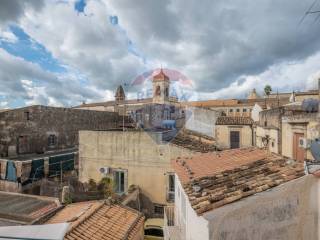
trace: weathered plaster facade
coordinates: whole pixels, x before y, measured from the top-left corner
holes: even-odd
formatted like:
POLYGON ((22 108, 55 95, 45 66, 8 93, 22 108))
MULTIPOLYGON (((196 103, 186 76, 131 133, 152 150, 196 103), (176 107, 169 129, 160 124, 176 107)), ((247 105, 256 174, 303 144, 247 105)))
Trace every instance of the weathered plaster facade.
POLYGON ((287 240, 314 240, 319 239, 319 223, 320 217, 319 213, 320 205, 319 180, 312 175, 308 175, 286 183, 272 189, 224 206, 208 212, 199 217, 192 208, 176 174, 176 181, 175 220, 178 230, 180 239, 191 240, 237 240, 241 239, 250 240, 272 240, 276 239, 287 240))
POLYGON ((311 175, 309 175, 289 182, 273 189, 225 206, 208 213, 203 216, 208 222, 209 235, 209 239, 220 240, 237 240, 242 239, 251 240, 271 240, 275 239, 288 240, 314 240, 319 239, 319 184, 319 180, 311 175))
POLYGON ((189 150, 175 146, 169 143, 165 144, 160 142, 161 134, 156 132, 132 131, 80 131, 79 162, 80 167, 79 172, 80 181, 85 182, 91 179, 98 181, 104 176, 99 170, 103 167, 108 167, 112 169, 123 170, 127 173, 125 188, 125 192, 130 185, 138 185, 144 195, 150 199, 153 203, 162 204, 167 204, 168 174, 173 172, 172 168, 170 165, 170 160, 179 156, 192 154, 189 150))
POLYGON ((282 119, 282 139, 283 145, 283 149, 282 154, 287 157, 294 158, 294 134, 300 134, 304 138, 305 138, 307 142, 307 146, 304 150, 304 158, 307 160, 313 160, 313 155, 312 157, 309 147, 308 149, 308 144, 313 140, 320 137, 320 113, 306 113, 301 115, 291 116, 284 116, 282 119))
POLYGON ((211 137, 215 137, 215 125, 217 118, 221 113, 218 111, 212 110, 207 108, 193 107, 187 107, 186 110, 186 121, 185 128, 189 130, 197 132, 211 137))
POLYGON ((248 125, 217 125, 216 128, 216 142, 217 146, 221 149, 227 149, 231 148, 230 135, 233 131, 239 132, 240 139, 239 146, 241 148, 249 147, 252 146, 252 127, 248 125))

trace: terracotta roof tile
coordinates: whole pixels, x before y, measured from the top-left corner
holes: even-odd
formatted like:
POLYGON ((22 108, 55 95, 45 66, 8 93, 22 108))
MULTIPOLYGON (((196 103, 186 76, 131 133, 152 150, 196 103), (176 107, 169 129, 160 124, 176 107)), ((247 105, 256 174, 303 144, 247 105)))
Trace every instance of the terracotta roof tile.
POLYGON ((216 125, 251 125, 255 122, 249 117, 234 117, 222 116, 217 118, 216 125))
POLYGON ((86 202, 71 204, 67 206, 50 219, 47 224, 51 223, 70 222, 71 226, 65 238, 66 240, 95 239, 106 239, 110 240, 127 239, 133 239, 139 231, 143 228, 144 218, 141 213, 125 206, 117 205, 110 205, 100 201, 93 201, 89 202, 86 202))
POLYGON ((289 162, 281 156, 267 153, 266 151, 258 149, 249 148, 247 149, 239 149, 220 152, 219 154, 203 154, 187 159, 177 159, 172 161, 173 166, 180 180, 183 184, 184 189, 189 198, 192 208, 200 215, 206 212, 238 200, 266 190, 304 175, 304 168, 301 163, 289 162))
POLYGON ((217 150, 217 147, 213 144, 199 140, 200 136, 196 136, 193 134, 189 134, 191 133, 186 134, 178 133, 176 137, 170 141, 171 144, 185 148, 195 152, 205 153, 212 152, 217 150))

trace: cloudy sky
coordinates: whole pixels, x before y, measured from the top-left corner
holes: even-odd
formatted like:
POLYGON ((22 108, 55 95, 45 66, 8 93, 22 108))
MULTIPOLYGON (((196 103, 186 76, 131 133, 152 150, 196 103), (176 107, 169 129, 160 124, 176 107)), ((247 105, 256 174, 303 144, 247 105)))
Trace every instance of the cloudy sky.
MULTIPOLYGON (((309 15, 299 24, 303 15, 312 4, 314 0, 255 0, 203 0, 200 5, 198 0, 163 0, 159 1, 139 0, 91 0, 84 1, 50 0, 46 1, 38 0, 21 1, 17 0, 0 0, 0 108, 22 106, 32 104, 42 104, 58 106, 75 106, 83 101, 92 102, 113 99, 114 89, 120 84, 129 83, 141 73, 160 67, 174 69, 182 73, 192 80, 194 88, 200 98, 225 98, 246 97, 250 89, 255 88, 261 91, 266 84, 270 84, 275 91, 287 91, 312 89, 316 87, 316 80, 320 75, 320 20, 317 15, 309 15)), ((312 10, 320 10, 320 0, 315 2, 312 10)))

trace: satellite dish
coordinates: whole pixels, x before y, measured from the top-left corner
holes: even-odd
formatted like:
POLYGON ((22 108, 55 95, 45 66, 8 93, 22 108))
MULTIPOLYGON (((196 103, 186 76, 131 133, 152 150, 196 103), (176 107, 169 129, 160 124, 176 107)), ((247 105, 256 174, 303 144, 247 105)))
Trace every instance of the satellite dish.
POLYGON ((315 161, 319 161, 320 163, 320 139, 315 139, 315 140, 311 142, 311 144, 310 149, 313 156, 315 160, 315 161))

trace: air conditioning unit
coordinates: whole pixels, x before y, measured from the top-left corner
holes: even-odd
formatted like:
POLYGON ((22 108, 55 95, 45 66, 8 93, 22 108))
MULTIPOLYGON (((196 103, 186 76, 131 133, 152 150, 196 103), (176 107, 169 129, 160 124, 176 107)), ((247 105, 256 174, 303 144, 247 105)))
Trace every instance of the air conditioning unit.
POLYGON ((101 174, 106 175, 113 173, 112 172, 112 168, 108 167, 101 167, 99 170, 101 174))
POLYGON ((299 140, 299 147, 302 148, 307 149, 309 146, 308 147, 309 143, 308 145, 308 140, 305 138, 300 137, 299 140))

